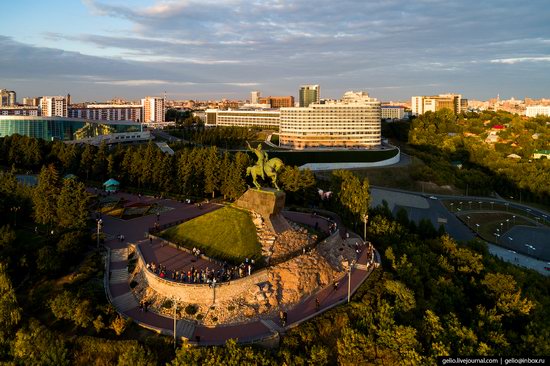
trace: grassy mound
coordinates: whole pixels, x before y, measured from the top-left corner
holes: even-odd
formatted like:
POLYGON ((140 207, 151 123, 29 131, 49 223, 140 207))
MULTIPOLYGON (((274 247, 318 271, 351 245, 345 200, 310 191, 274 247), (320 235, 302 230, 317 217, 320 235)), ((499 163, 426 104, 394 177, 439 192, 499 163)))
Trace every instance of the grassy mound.
POLYGON ((197 247, 207 256, 220 260, 225 260, 232 263, 239 264, 246 258, 250 258, 259 261, 261 258, 261 247, 257 239, 256 229, 248 212, 230 207, 225 207, 176 226, 167 229, 161 232, 160 236, 172 242, 177 243, 188 248, 197 247))

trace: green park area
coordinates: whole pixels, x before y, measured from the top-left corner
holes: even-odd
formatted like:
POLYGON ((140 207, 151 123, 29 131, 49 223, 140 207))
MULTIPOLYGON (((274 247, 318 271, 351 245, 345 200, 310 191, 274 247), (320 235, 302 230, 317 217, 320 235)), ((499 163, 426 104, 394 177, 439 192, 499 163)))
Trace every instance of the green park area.
POLYGON ((225 207, 168 229, 161 232, 160 236, 170 241, 188 248, 197 247, 207 256, 237 264, 243 262, 246 257, 260 262, 261 256, 261 248, 256 236, 256 228, 248 212, 231 207, 225 207))

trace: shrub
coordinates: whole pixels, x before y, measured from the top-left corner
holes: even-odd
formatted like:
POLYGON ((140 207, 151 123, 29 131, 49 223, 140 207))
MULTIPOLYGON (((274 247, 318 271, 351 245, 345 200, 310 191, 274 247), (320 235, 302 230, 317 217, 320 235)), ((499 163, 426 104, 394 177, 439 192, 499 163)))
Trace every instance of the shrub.
POLYGON ((138 282, 134 280, 132 280, 130 284, 131 289, 135 288, 138 284, 138 282))
POLYGON ((171 308, 173 307, 173 303, 172 300, 165 300, 162 304, 161 306, 164 308, 171 308))
POLYGON ((189 315, 193 315, 197 313, 198 309, 199 308, 195 305, 191 304, 185 307, 185 313, 189 315))

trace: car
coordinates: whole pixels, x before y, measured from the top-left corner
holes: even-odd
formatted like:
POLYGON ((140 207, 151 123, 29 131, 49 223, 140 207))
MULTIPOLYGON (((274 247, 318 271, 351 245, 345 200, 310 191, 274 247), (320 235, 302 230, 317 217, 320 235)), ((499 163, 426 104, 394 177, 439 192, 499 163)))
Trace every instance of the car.
POLYGON ((428 198, 433 200, 437 200, 437 197, 433 196, 429 196, 428 198))

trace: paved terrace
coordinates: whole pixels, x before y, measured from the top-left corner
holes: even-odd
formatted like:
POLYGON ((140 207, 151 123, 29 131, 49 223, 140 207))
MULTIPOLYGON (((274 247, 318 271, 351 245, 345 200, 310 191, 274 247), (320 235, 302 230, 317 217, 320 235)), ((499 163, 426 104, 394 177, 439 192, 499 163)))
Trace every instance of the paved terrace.
MULTIPOLYGON (((154 258, 155 262, 163 264, 168 268, 181 269, 193 266, 197 268, 213 267, 213 263, 199 258, 166 245, 162 245, 161 240, 155 239, 151 245, 144 237, 147 229, 153 226, 157 218, 153 215, 127 220, 118 219, 103 214, 104 232, 115 238, 104 243, 110 250, 108 294, 117 311, 131 318, 143 327, 168 335, 173 335, 174 319, 150 312, 140 311, 138 304, 129 287, 127 265, 127 242, 141 242, 141 248, 147 258, 154 258), (115 236, 123 234, 126 240, 121 243, 115 236)), ((287 327, 282 326, 280 319, 276 318, 258 320, 247 323, 213 327, 198 325, 191 321, 182 319, 177 321, 177 336, 189 339, 191 344, 211 345, 224 344, 228 339, 238 338, 240 342, 251 342, 274 337, 288 329, 347 300, 348 276, 344 275, 336 289, 331 284, 310 296, 287 312, 287 327), (316 305, 315 299, 319 299, 319 309, 316 305)), ((204 205, 200 208, 168 199, 158 199, 118 193, 117 196, 122 197, 131 202, 159 203, 174 209, 160 215, 160 225, 176 221, 189 219, 217 209, 219 206, 211 204, 204 205)), ((356 266, 351 272, 351 288, 353 294, 373 270, 368 248, 362 245, 356 266)), ((310 214, 285 212, 285 216, 294 221, 314 226, 316 221, 321 230, 328 230, 329 223, 322 217, 310 214)), ((374 262, 380 263, 379 253, 375 252, 374 262)), ((332 218, 339 224, 337 216, 332 218)), ((344 235, 345 230, 341 230, 339 234, 344 235)), ((352 233, 352 238, 359 238, 352 233)))

